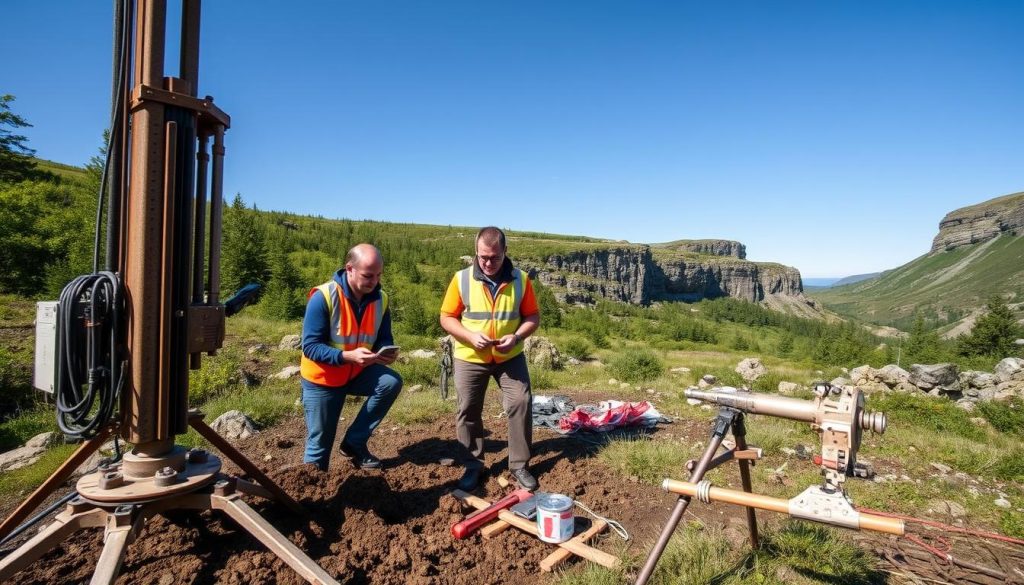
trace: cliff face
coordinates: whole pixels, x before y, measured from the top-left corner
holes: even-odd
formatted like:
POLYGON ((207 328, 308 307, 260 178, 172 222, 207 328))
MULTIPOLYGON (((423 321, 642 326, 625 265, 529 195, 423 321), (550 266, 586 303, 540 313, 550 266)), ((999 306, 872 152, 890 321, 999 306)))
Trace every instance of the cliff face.
POLYGON ((586 302, 596 297, 638 304, 667 300, 688 301, 727 296, 752 302, 762 302, 771 294, 803 298, 802 280, 797 269, 776 264, 750 262, 733 257, 719 258, 707 255, 655 256, 647 246, 553 254, 537 272, 543 283, 565 288, 567 302, 586 302))
POLYGON ((679 240, 663 244, 655 244, 654 247, 706 255, 734 257, 740 259, 746 259, 746 254, 745 245, 737 241, 727 240, 707 239, 705 240, 679 240))
POLYGON ((948 213, 939 223, 939 232, 934 239, 930 253, 935 253, 985 241, 992 239, 1004 233, 1019 234, 1024 228, 1024 192, 998 198, 979 204, 962 208, 948 213))

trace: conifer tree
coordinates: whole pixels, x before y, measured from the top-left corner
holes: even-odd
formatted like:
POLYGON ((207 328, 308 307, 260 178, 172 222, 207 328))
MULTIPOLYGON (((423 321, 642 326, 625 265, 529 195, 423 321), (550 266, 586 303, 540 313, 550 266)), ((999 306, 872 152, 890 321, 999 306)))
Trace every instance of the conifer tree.
POLYGON ((270 272, 264 230, 255 212, 246 208, 240 194, 236 194, 230 206, 224 210, 222 236, 223 240, 221 262, 221 290, 223 295, 229 295, 246 285, 252 283, 266 285, 269 280, 270 272))
POLYGON ((1020 353, 1020 348, 1014 344, 1015 340, 1024 337, 1024 329, 1017 323, 1013 314, 1001 296, 995 295, 987 302, 987 313, 979 318, 969 334, 958 338, 958 353, 967 356, 983 356, 999 359, 1020 353))

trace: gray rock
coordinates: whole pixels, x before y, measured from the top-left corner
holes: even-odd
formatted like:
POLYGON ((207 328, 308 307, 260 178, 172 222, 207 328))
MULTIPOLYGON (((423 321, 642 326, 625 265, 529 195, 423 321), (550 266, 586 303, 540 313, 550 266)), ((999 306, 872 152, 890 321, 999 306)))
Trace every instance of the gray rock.
POLYGON ((876 376, 876 372, 875 369, 868 365, 864 365, 850 370, 849 377, 854 384, 859 385, 869 382, 874 381, 876 376))
POLYGON ((995 366, 994 371, 996 379, 1000 383, 1011 381, 1024 381, 1024 359, 1014 357, 1010 357, 1002 360, 995 366))
POLYGON ((264 354, 268 353, 269 349, 268 345, 262 344, 258 344, 248 348, 247 351, 248 355, 264 354))
POLYGON ((889 392, 890 388, 886 385, 880 382, 874 381, 867 381, 857 385, 867 396, 872 394, 889 392))
POLYGON ((910 393, 916 393, 920 392, 920 389, 912 384, 908 381, 901 381, 891 387, 895 392, 910 393))
POLYGON ((422 384, 415 384, 407 389, 406 391, 411 393, 415 393, 420 391, 424 388, 422 384))
POLYGON ((703 401, 693 398, 687 398, 686 400, 687 404, 688 404, 692 406, 697 406, 703 403, 701 402, 703 401))
POLYGON ((904 369, 892 364, 889 364, 875 371, 877 379, 888 386, 893 387, 902 382, 909 382, 910 374, 904 369))
POLYGON ((930 466, 937 471, 944 474, 948 474, 952 472, 952 468, 947 465, 937 462, 931 462, 930 466))
POLYGON ((938 512, 942 514, 946 514, 953 518, 963 518, 966 514, 966 509, 961 504, 946 500, 941 500, 933 503, 933 508, 938 512))
POLYGON ((691 369, 686 367, 675 367, 670 369, 670 372, 682 374, 691 372, 691 369))
POLYGON ((301 336, 297 334, 285 335, 279 343, 278 348, 280 350, 293 350, 301 348, 301 336))
POLYGON ((437 357, 437 353, 433 351, 424 349, 417 349, 407 354, 409 357, 419 359, 433 359, 437 357))
POLYGON ((995 386, 997 383, 996 377, 992 374, 980 371, 969 370, 962 372, 959 376, 960 384, 962 388, 980 389, 995 386))
POLYGON ((258 432, 253 422, 244 414, 237 410, 226 411, 209 425, 223 437, 230 440, 238 440, 245 439, 254 435, 258 432))
POLYGON ((546 337, 534 335, 526 339, 524 343, 524 351, 530 364, 539 366, 550 369, 560 369, 562 366, 562 361, 560 353, 556 346, 546 337))
POLYGON ((41 446, 35 447, 24 446, 15 449, 0 453, 0 472, 5 472, 25 467, 34 463, 40 459, 46 448, 41 446))
POLYGON ((994 501, 994 504, 998 507, 1002 508, 1007 509, 1011 508, 1011 503, 1002 496, 994 501))
POLYGON ((711 374, 706 374, 702 376, 701 381, 702 381, 709 385, 713 385, 718 382, 718 378, 711 374))
POLYGON ((273 378, 282 380, 286 380, 299 374, 300 372, 300 366, 291 365, 285 367, 279 372, 270 376, 273 378))
POLYGON ((749 382, 755 381, 762 376, 767 373, 767 369, 758 358, 746 358, 737 365, 734 371, 740 374, 743 379, 749 382))
POLYGON ((51 431, 47 432, 41 433, 31 438, 25 443, 24 447, 40 447, 45 448, 65 443, 64 442, 64 438, 62 434, 51 431))
POLYGON ((910 382, 922 390, 931 390, 938 387, 944 389, 949 390, 955 387, 959 391, 959 369, 956 364, 948 363, 939 364, 912 364, 910 374, 910 382))
POLYGON ((851 385, 851 381, 844 377, 837 377, 830 381, 830 384, 834 386, 843 387, 851 385))

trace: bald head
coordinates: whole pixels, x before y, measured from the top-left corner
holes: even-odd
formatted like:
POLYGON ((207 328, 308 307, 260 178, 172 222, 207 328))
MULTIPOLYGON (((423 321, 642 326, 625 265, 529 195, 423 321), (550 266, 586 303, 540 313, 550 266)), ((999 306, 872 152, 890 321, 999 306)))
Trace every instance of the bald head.
POLYGON ((358 300, 364 295, 372 292, 378 284, 383 270, 383 259, 379 250, 373 245, 366 243, 361 243, 350 249, 346 257, 345 271, 349 289, 358 300))

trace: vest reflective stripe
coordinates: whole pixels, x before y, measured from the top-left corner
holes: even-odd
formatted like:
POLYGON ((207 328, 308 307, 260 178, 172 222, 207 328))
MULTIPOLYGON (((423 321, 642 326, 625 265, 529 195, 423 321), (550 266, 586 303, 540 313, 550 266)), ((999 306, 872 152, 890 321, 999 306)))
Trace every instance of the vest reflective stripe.
MULTIPOLYGON (((505 335, 514 334, 521 321, 520 309, 524 288, 523 276, 520 270, 514 269, 512 273, 512 281, 500 284, 492 301, 487 284, 472 278, 472 266, 459 272, 456 276, 464 309, 460 317, 462 325, 471 331, 484 333, 493 339, 499 339, 505 335)), ((521 341, 508 352, 500 352, 492 347, 480 351, 455 339, 454 344, 454 357, 470 362, 477 363, 504 362, 521 353, 523 349, 521 341)))
MULTIPOLYGON (((375 342, 388 304, 388 297, 382 290, 380 298, 369 304, 365 308, 360 321, 356 320, 355 312, 349 301, 342 292, 342 287, 334 280, 309 290, 309 297, 320 291, 325 301, 329 316, 330 330, 330 338, 327 342, 330 346, 343 351, 349 351, 360 347, 371 348, 375 342)), ((314 361, 307 358, 303 353, 300 364, 300 372, 303 378, 320 385, 336 387, 345 385, 362 371, 363 367, 347 363, 335 366, 314 361)))

